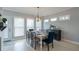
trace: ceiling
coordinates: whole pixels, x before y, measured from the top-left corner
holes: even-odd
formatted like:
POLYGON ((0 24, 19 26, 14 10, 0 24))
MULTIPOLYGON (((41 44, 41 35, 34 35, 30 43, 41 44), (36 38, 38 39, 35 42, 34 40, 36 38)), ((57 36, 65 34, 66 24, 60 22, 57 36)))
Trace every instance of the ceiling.
MULTIPOLYGON (((39 12, 39 16, 46 16, 54 14, 60 12, 64 11, 71 8, 72 7, 39 7, 39 12)), ((3 7, 3 9, 9 10, 22 13, 31 15, 36 16, 37 15, 37 11, 38 9, 35 7, 3 7)))

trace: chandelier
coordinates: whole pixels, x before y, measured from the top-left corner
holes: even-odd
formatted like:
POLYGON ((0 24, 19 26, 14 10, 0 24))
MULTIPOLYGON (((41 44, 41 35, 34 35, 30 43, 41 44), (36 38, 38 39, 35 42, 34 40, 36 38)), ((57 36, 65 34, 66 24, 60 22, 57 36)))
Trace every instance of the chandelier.
POLYGON ((39 22, 41 17, 39 15, 39 7, 37 7, 37 12, 36 21, 38 21, 39 22))

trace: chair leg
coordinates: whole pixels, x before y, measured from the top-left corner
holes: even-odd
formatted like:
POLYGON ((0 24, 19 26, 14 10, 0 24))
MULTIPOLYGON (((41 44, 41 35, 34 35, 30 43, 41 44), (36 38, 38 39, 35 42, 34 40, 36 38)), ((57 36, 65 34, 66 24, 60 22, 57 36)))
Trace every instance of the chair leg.
POLYGON ((36 40, 35 42, 35 50, 36 48, 36 40))
POLYGON ((31 40, 31 44, 30 44, 32 48, 33 46, 33 40, 31 40))
POLYGON ((53 42, 52 44, 52 49, 53 47, 53 42))
POLYGON ((49 44, 47 44, 48 50, 49 52, 49 44))
POLYGON ((44 47, 44 43, 42 41, 42 47, 44 47))

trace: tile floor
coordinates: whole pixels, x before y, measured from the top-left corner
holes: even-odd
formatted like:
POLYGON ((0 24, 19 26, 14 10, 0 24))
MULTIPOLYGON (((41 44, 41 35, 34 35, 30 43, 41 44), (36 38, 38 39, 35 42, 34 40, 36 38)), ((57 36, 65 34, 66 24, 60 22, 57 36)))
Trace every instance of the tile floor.
MULTIPOLYGON (((3 48, 3 51, 40 51, 40 49, 38 45, 36 50, 33 50, 35 49, 30 46, 30 41, 28 41, 28 44, 25 39, 22 40, 11 41, 13 42, 9 41, 11 42, 4 42, 4 44, 2 48, 3 48)), ((50 43, 50 51, 79 51, 79 45, 72 44, 67 42, 61 41, 54 41, 54 47, 53 49, 50 43)), ((47 51, 47 47, 45 45, 43 48, 43 51, 47 51)))
POLYGON ((21 40, 18 40, 14 41, 4 42, 3 47, 2 46, 3 51, 33 51, 33 47, 32 49, 29 44, 27 44, 25 39, 21 40))

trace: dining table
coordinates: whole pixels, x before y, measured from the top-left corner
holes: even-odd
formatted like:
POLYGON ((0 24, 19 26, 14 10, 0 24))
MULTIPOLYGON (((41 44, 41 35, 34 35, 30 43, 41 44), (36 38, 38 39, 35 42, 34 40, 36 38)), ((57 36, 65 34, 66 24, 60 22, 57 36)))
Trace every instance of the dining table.
POLYGON ((43 33, 40 34, 37 34, 36 37, 38 37, 40 40, 40 48, 41 52, 43 47, 42 46, 42 39, 43 41, 45 37, 46 39, 47 35, 43 33))

